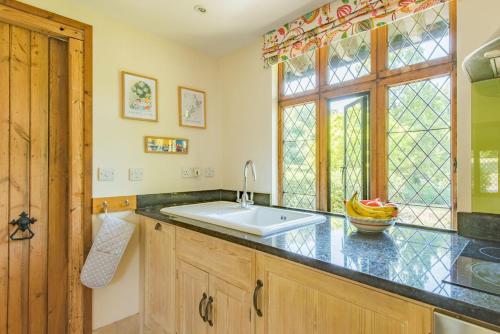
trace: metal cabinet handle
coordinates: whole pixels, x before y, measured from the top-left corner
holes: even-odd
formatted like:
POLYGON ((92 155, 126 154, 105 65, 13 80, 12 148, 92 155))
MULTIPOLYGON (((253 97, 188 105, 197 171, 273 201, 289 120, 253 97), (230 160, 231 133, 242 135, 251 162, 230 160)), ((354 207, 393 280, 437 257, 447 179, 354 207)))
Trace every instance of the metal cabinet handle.
POLYGON ((212 328, 213 325, 213 308, 212 303, 213 305, 213 299, 211 295, 208 299, 208 301, 205 307, 205 319, 212 328))
POLYGON ((208 297, 206 293, 203 293, 202 299, 200 300, 199 305, 199 314, 203 321, 205 322, 207 321, 206 316, 206 312, 204 315, 203 312, 203 307, 207 298, 208 297))
POLYGON ((264 316, 263 315, 262 311, 258 308, 258 303, 257 298, 258 300, 258 294, 259 290, 263 287, 263 283, 261 280, 257 280, 253 295, 253 305, 257 315, 260 317, 264 316))

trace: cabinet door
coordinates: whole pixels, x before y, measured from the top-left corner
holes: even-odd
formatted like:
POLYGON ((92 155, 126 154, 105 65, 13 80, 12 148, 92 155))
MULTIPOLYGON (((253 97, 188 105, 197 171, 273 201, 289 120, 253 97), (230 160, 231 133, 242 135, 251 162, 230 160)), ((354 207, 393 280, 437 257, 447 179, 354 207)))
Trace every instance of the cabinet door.
POLYGON ((205 310, 206 300, 202 302, 204 295, 209 296, 209 277, 208 273, 178 259, 177 264, 177 301, 178 321, 177 330, 178 334, 203 334, 208 333, 209 329, 208 323, 203 321, 199 311, 200 303, 202 303, 202 310, 205 310))
POLYGON ((322 334, 380 334, 426 334, 431 333, 432 308, 373 289, 345 279, 323 273, 277 258, 259 253, 257 257, 257 276, 263 283, 259 296, 258 306, 262 309, 263 316, 257 319, 257 334, 301 333, 322 334))
POLYGON ((211 328, 211 333, 224 334, 248 334, 253 333, 252 318, 252 306, 250 293, 221 279, 211 275, 210 278, 210 294, 213 298, 213 309, 211 313, 213 324, 213 328, 211 328))
POLYGON ((145 267, 145 289, 144 312, 144 324, 146 333, 165 334, 175 334, 175 228, 169 225, 150 219, 145 219, 144 223, 145 267))

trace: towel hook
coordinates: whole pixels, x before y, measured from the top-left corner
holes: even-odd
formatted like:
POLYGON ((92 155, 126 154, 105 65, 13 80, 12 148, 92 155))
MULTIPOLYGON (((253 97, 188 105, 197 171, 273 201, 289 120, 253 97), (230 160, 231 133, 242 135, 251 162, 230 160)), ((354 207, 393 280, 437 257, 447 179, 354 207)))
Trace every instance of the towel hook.
POLYGON ((102 205, 104 210, 104 213, 107 217, 108 211, 108 206, 109 206, 107 201, 103 201, 102 205))

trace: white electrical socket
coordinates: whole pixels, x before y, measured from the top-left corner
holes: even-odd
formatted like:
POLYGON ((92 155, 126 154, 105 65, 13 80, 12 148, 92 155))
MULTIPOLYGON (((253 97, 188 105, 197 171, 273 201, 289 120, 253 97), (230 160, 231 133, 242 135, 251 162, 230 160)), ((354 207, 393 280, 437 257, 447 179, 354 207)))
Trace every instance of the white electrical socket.
POLYGON ((197 177, 201 176, 201 169, 197 167, 194 167, 193 170, 193 177, 197 177))
POLYGON ((98 181, 113 181, 114 179, 114 169, 112 168, 98 168, 98 181))
POLYGON ((144 177, 143 169, 141 168, 129 168, 129 181, 142 181, 144 177))
POLYGON ((214 177, 215 172, 214 169, 215 168, 210 167, 206 167, 204 170, 204 176, 207 177, 214 177))
POLYGON ((189 168, 185 167, 187 168, 182 168, 181 173, 182 171, 182 177, 185 178, 192 178, 193 176, 193 168, 189 168))

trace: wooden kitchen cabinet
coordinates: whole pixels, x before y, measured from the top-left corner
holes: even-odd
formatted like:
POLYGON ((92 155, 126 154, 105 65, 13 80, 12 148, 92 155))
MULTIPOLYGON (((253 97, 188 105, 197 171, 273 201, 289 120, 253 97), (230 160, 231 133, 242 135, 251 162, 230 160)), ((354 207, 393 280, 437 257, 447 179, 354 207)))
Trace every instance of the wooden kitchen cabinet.
POLYGON ((208 301, 209 295, 209 274, 206 272, 183 261, 178 261, 177 266, 177 305, 178 317, 177 330, 178 334, 201 334, 208 333, 209 329, 207 322, 203 321, 202 315, 204 315, 205 306, 208 301))
POLYGON ((175 227, 149 218, 143 218, 144 261, 144 332, 154 334, 175 334, 175 292, 176 288, 175 283, 175 227))
POLYGON ((252 311, 251 296, 249 292, 230 284, 219 278, 211 275, 210 278, 210 296, 214 298, 213 321, 213 328, 212 333, 223 334, 249 334, 253 333, 252 311))
POLYGON ((253 286, 255 267, 255 252, 247 248, 185 229, 178 228, 176 233, 177 267, 177 292, 178 334, 250 334, 254 333, 251 297, 253 286), (207 315, 204 322, 205 309, 207 315))
POLYGON ((343 279, 298 265, 285 260, 264 254, 257 253, 257 278, 263 282, 263 287, 259 290, 257 306, 262 310, 263 315, 256 320, 257 334, 300 334, 304 333, 317 334, 355 334, 359 333, 368 334, 431 334, 432 308, 424 305, 401 298, 343 279))
POLYGON ((209 334, 362 334, 431 334, 433 307, 343 278, 203 234, 151 220, 146 218, 145 239, 145 270, 146 276, 145 323, 146 333, 209 334), (259 317, 253 305, 254 293, 256 297, 256 306, 263 314, 259 317), (257 279, 262 282, 262 286, 256 288, 257 279))

